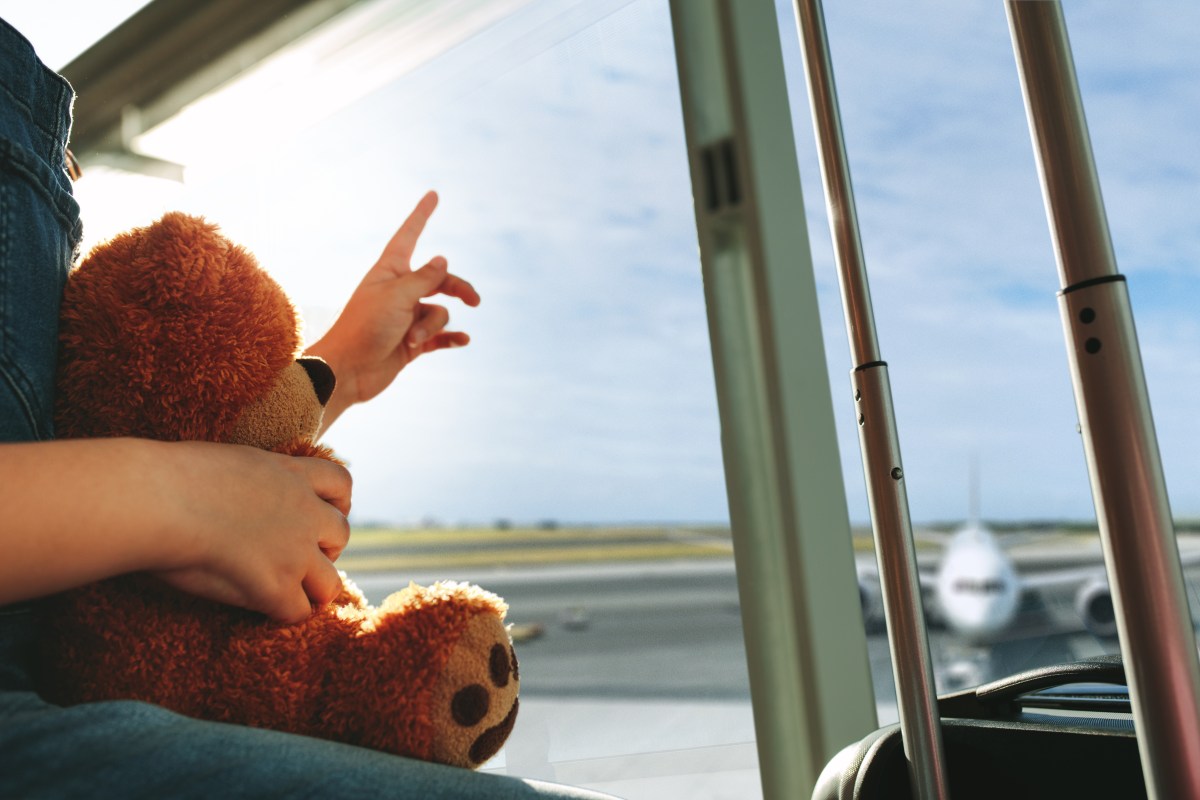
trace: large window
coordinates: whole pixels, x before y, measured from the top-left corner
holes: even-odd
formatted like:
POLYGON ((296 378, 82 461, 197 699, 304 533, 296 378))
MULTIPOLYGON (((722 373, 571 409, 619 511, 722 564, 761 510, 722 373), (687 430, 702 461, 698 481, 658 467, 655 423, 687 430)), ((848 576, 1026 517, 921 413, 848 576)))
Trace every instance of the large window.
MULTIPOLYGON (((418 361, 387 395, 345 417, 327 437, 355 471, 355 541, 343 564, 376 601, 410 580, 471 579, 509 598, 523 674, 522 715, 509 745, 488 768, 607 789, 626 797, 750 797, 760 790, 720 453, 720 438, 670 24, 666 0, 457 0, 438 4, 368 0, 132 143, 144 153, 186 165, 183 184, 96 168, 78 186, 90 242, 174 207, 205 214, 254 251, 295 298, 316 338, 420 194, 433 187, 443 198, 417 258, 441 254, 484 295, 480 309, 451 308, 453 324, 474 336, 469 348, 418 361)), ((1105 626, 1100 554, 1055 297, 1059 287, 1002 4, 894 4, 839 0, 825 8, 883 355, 888 360, 932 629, 938 687, 965 687, 1031 667, 1117 649, 1105 626), (988 530, 980 546, 956 550, 955 532, 971 521, 988 530), (946 572, 956 552, 976 571, 946 572)), ((1200 59, 1191 41, 1200 11, 1177 1, 1169 9, 1067 3, 1067 18, 1119 266, 1128 277, 1167 478, 1186 562, 1200 561, 1200 450, 1194 408, 1200 381, 1195 193, 1200 179, 1200 59)), ((814 259, 881 722, 895 719, 894 691, 876 592, 841 310, 791 3, 776 0, 814 259)))

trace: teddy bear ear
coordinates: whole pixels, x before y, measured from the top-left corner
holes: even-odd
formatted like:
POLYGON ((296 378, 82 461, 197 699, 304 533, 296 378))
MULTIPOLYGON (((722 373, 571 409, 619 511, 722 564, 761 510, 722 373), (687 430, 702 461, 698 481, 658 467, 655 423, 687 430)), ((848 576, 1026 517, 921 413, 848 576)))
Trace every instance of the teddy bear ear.
POLYGON ((220 302, 223 283, 240 271, 258 268, 251 255, 221 235, 217 226, 199 217, 172 211, 147 228, 138 240, 133 259, 128 265, 129 275, 140 301, 147 306, 220 302))
POLYGON ((229 241, 205 219, 175 212, 147 227, 133 229, 96 248, 68 277, 60 320, 60 348, 56 426, 59 436, 136 435, 162 439, 222 439, 230 433, 240 410, 268 392, 280 372, 291 363, 300 344, 297 316, 287 296, 247 250, 229 241))

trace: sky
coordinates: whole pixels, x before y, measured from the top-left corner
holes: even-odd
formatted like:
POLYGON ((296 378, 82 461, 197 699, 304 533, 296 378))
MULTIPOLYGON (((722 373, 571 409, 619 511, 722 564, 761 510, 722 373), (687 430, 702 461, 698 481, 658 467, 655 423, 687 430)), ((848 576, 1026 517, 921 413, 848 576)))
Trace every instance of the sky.
MULTIPOLYGON (((469 348, 420 360, 384 396, 347 414, 325 437, 355 472, 355 518, 360 522, 723 522, 728 518, 714 388, 669 17, 665 0, 534 0, 466 31, 439 57, 401 74, 394 54, 346 64, 319 62, 293 101, 296 74, 259 76, 266 93, 249 106, 202 104, 137 143, 147 151, 188 164, 183 186, 94 170, 77 186, 90 241, 177 207, 204 214, 255 252, 301 307, 314 337, 328 323, 399 222, 426 189, 437 188, 443 200, 418 249, 419 259, 442 253, 485 297, 480 309, 451 308, 452 323, 474 337, 469 348)), ((888 361, 913 519, 919 523, 960 519, 967 514, 968 463, 979 457, 984 518, 1009 520, 1093 517, 1055 293, 1059 287, 1002 3, 827 3, 826 18, 882 353, 888 361)), ((1200 384, 1199 307, 1200 57, 1190 40, 1200 8, 1166 0, 1149 5, 1067 2, 1067 19, 1119 268, 1128 278, 1173 511, 1200 518, 1200 436, 1193 412, 1200 384)), ((868 518, 847 376, 850 365, 791 4, 776 2, 841 452, 851 520, 868 518)), ((26 32, 51 65, 72 57, 60 25, 20 19, 0 0, 0 13, 26 32)), ((400 53, 414 37, 411 19, 382 13, 369 27, 400 53)), ((69 27, 101 31, 128 13, 109 16, 69 27)), ((479 4, 452 0, 447 14, 479 4)))
MULTIPOLYGON (((1055 295, 1059 287, 1002 3, 924 3, 899 6, 852 3, 828 4, 828 25, 883 355, 888 360, 914 519, 947 519, 966 513, 966 464, 977 451, 982 471, 982 514, 1003 519, 1093 516, 1055 295)), ((1179 516, 1196 516, 1200 506, 1196 482, 1200 453, 1195 411, 1200 375, 1193 353, 1197 344, 1197 193, 1200 165, 1194 135, 1200 104, 1200 62, 1185 34, 1199 10, 1186 3, 1114 4, 1067 2, 1064 7, 1118 265, 1128 279, 1173 510, 1179 516)), ((820 195, 806 118, 796 123, 818 277, 833 275, 828 235, 817 236, 820 195)), ((849 364, 844 338, 825 314, 831 363, 849 364)), ((807 111, 804 90, 793 92, 793 111, 807 111)), ((847 410, 843 403, 843 459, 848 461, 847 410)), ((788 74, 800 76, 797 59, 791 60, 788 74)))

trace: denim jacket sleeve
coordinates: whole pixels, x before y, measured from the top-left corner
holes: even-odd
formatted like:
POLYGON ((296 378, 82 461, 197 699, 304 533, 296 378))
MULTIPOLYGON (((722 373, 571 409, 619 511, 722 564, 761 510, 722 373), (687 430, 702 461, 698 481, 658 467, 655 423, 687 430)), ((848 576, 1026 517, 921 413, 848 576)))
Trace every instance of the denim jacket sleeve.
POLYGON ((66 81, 42 65, 27 40, 0 19, 0 442, 51 438, 58 310, 65 279, 81 237, 79 213, 65 169, 64 153, 70 127, 73 93, 66 81))

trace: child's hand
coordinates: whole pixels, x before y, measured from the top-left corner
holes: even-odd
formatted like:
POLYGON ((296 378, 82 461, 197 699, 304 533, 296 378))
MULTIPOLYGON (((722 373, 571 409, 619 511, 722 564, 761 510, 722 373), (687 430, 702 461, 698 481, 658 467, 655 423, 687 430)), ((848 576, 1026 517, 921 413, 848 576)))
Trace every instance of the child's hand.
POLYGON ((40 597, 132 571, 153 573, 179 589, 213 600, 254 610, 286 622, 298 622, 310 616, 313 606, 331 602, 343 587, 334 564, 348 540, 352 480, 344 467, 322 458, 292 457, 244 446, 197 441, 167 442, 141 439, 107 437, 0 445, 0 506, 6 510, 0 538, 5 558, 0 564, 0 604, 40 597))
POLYGON ((247 447, 200 442, 144 443, 160 455, 153 471, 154 491, 149 492, 145 502, 160 504, 147 512, 169 522, 173 536, 163 537, 158 529, 154 533, 166 548, 149 570, 180 590, 221 602, 259 611, 284 622, 299 622, 310 616, 312 607, 333 601, 343 584, 333 563, 348 542, 351 478, 342 466, 322 459, 291 457, 247 447))
POLYGON ((446 260, 439 255, 414 272, 410 260, 421 232, 437 205, 437 195, 432 191, 425 195, 386 246, 378 261, 366 274, 330 331, 309 349, 309 353, 323 357, 329 363, 337 378, 337 387, 325 411, 323 430, 350 405, 370 399, 385 389, 405 366, 422 354, 441 349, 466 345, 470 341, 467 333, 445 330, 450 314, 444 306, 420 301, 438 294, 458 299, 470 306, 477 306, 481 299, 470 283, 449 272, 446 260))

